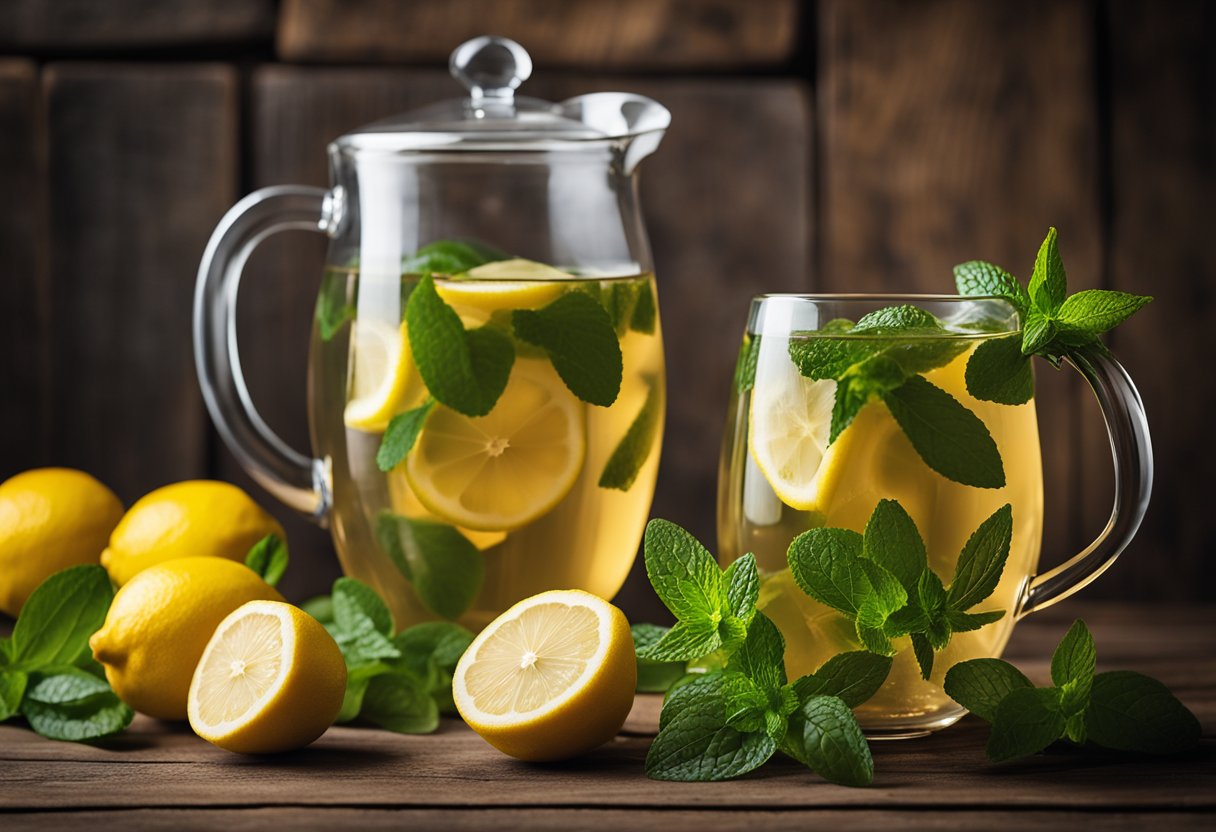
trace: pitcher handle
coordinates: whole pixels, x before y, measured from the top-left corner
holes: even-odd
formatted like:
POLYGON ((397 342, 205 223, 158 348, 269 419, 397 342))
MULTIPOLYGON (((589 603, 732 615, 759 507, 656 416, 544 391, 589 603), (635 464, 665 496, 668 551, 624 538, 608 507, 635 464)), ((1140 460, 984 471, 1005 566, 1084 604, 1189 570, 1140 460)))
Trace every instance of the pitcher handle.
POLYGON ((1111 514, 1101 534, 1081 552, 1064 563, 1031 579, 1024 595, 1018 616, 1045 608, 1077 592, 1110 567, 1136 534, 1148 507, 1153 478, 1153 456, 1150 436, 1142 399, 1126 370, 1105 347, 1095 344, 1075 350, 1065 359, 1085 378, 1098 400, 1107 429, 1114 463, 1114 499, 1111 514))
POLYGON ((224 215, 211 236, 200 263, 194 300, 193 329, 195 362, 204 400, 220 435, 246 471, 269 493, 324 527, 332 502, 329 473, 325 461, 297 452, 276 435, 257 413, 245 382, 238 353, 236 319, 238 288, 244 266, 253 249, 270 234, 285 230, 310 230, 332 233, 340 210, 340 193, 312 187, 276 186, 255 191, 238 202, 224 215))

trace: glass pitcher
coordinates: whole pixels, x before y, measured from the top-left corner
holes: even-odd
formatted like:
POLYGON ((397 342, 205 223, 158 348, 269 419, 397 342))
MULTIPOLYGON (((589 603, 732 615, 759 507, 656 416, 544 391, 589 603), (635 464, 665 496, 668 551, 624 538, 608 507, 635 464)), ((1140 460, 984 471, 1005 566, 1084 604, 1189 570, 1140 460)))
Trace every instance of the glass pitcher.
POLYGON ((226 443, 255 480, 285 503, 331 529, 344 572, 370 584, 389 602, 399 625, 448 618, 477 630, 516 601, 544 590, 578 588, 609 598, 621 588, 635 556, 653 496, 665 408, 664 362, 650 250, 638 202, 637 164, 656 149, 670 121, 668 110, 645 96, 597 92, 554 103, 514 95, 533 67, 524 48, 506 39, 480 36, 452 53, 451 74, 467 87, 467 97, 437 103, 344 135, 328 146, 332 188, 281 186, 256 191, 231 208, 214 232, 200 264, 194 311, 196 364, 208 409, 226 443), (243 380, 235 336, 235 307, 242 268, 252 249, 269 234, 286 229, 313 229, 329 236, 327 264, 316 308, 309 357, 310 457, 287 447, 258 416, 243 380))

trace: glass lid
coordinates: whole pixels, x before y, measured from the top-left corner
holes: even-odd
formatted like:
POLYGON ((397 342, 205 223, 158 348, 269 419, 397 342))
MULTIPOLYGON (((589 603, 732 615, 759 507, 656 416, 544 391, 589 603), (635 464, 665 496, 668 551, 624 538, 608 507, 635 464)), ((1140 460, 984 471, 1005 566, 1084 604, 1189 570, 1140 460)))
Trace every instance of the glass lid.
POLYGON ((556 103, 515 94, 517 89, 530 77, 534 64, 522 45, 502 37, 482 36, 465 42, 452 53, 449 64, 450 74, 467 88, 467 97, 443 100, 363 127, 336 140, 338 149, 390 152, 438 150, 468 151, 577 149, 591 142, 615 141, 663 131, 670 125, 670 112, 655 101, 636 94, 613 92, 587 94, 556 103))

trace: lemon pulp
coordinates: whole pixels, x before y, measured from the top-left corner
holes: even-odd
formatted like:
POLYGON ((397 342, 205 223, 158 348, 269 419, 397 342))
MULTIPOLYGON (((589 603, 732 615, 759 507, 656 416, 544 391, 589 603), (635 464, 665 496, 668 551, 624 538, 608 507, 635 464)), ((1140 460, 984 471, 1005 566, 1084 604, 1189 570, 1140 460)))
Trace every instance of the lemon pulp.
POLYGON ((254 613, 245 616, 232 624, 199 664, 200 687, 209 693, 199 700, 198 715, 204 723, 212 726, 235 721, 248 712, 273 689, 283 670, 284 635, 282 623, 278 617, 265 613, 254 613))
POLYGON ((419 404, 425 395, 425 386, 413 361, 404 323, 400 327, 370 319, 361 319, 354 324, 351 346, 351 387, 344 415, 345 426, 369 432, 382 432, 396 413, 419 404))

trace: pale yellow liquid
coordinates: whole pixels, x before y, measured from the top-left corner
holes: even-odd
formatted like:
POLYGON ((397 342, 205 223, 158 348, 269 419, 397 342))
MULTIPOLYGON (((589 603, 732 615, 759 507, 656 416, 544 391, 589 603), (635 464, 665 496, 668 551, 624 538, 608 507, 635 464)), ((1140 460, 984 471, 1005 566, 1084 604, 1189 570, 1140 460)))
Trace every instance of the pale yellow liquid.
MULTIPOLYGON (((658 467, 665 400, 665 372, 656 296, 654 333, 618 330, 623 361, 623 379, 619 396, 609 408, 579 403, 585 418, 586 451, 582 468, 572 488, 551 510, 481 551, 486 573, 480 593, 460 622, 476 632, 519 600, 553 589, 581 589, 609 599, 619 591, 633 563, 650 509, 658 467), (659 413, 655 439, 634 483, 626 492, 597 485, 606 463, 644 405, 652 385, 657 390, 659 413)), ((382 474, 374 460, 382 435, 346 428, 342 414, 348 399, 349 323, 327 342, 314 327, 311 361, 310 394, 314 448, 331 465, 334 503, 332 531, 344 573, 370 584, 390 605, 398 627, 436 618, 420 600, 413 588, 376 541, 373 523, 384 510, 409 517, 429 519, 399 468, 382 474)), ((655 292, 653 275, 590 281, 606 288, 619 281, 641 282, 648 291, 655 292)), ((349 280, 348 297, 356 297, 358 275, 331 272, 326 280, 349 280)), ((502 532, 489 536, 468 535, 478 544, 502 536, 502 532)), ((541 361, 546 359, 519 355, 516 362, 541 361)), ((472 315, 465 325, 471 327, 485 322, 472 315)))
MULTIPOLYGON (((862 531, 879 499, 896 499, 913 518, 926 544, 930 568, 948 585, 962 547, 973 531, 1005 502, 1012 505, 1014 526, 1010 555, 995 593, 971 611, 1005 609, 1006 617, 977 631, 954 635, 946 649, 936 654, 931 679, 923 680, 907 637, 895 641, 898 652, 887 680, 878 693, 855 711, 864 729, 875 735, 913 733, 947 725, 964 713, 941 689, 945 672, 956 663, 978 657, 999 657, 1009 637, 1027 578, 1035 572, 1040 550, 1043 512, 1042 468, 1034 402, 1012 407, 977 400, 968 395, 963 374, 970 349, 944 367, 925 374, 925 378, 954 396, 985 423, 1000 451, 1008 484, 999 489, 982 489, 956 483, 927 468, 882 402, 869 402, 847 430, 856 432, 839 482, 822 514, 798 511, 782 504, 749 456, 747 435, 751 394, 736 395, 730 406, 720 480, 718 521, 720 558, 724 564, 753 551, 763 576, 759 605, 785 635, 787 669, 791 680, 813 671, 839 652, 862 649, 850 619, 807 596, 793 580, 787 565, 787 548, 794 537, 818 525, 862 531), (744 510, 745 489, 750 510, 744 510)), ((754 383, 759 389, 779 361, 787 362, 788 340, 765 337, 754 383)))

